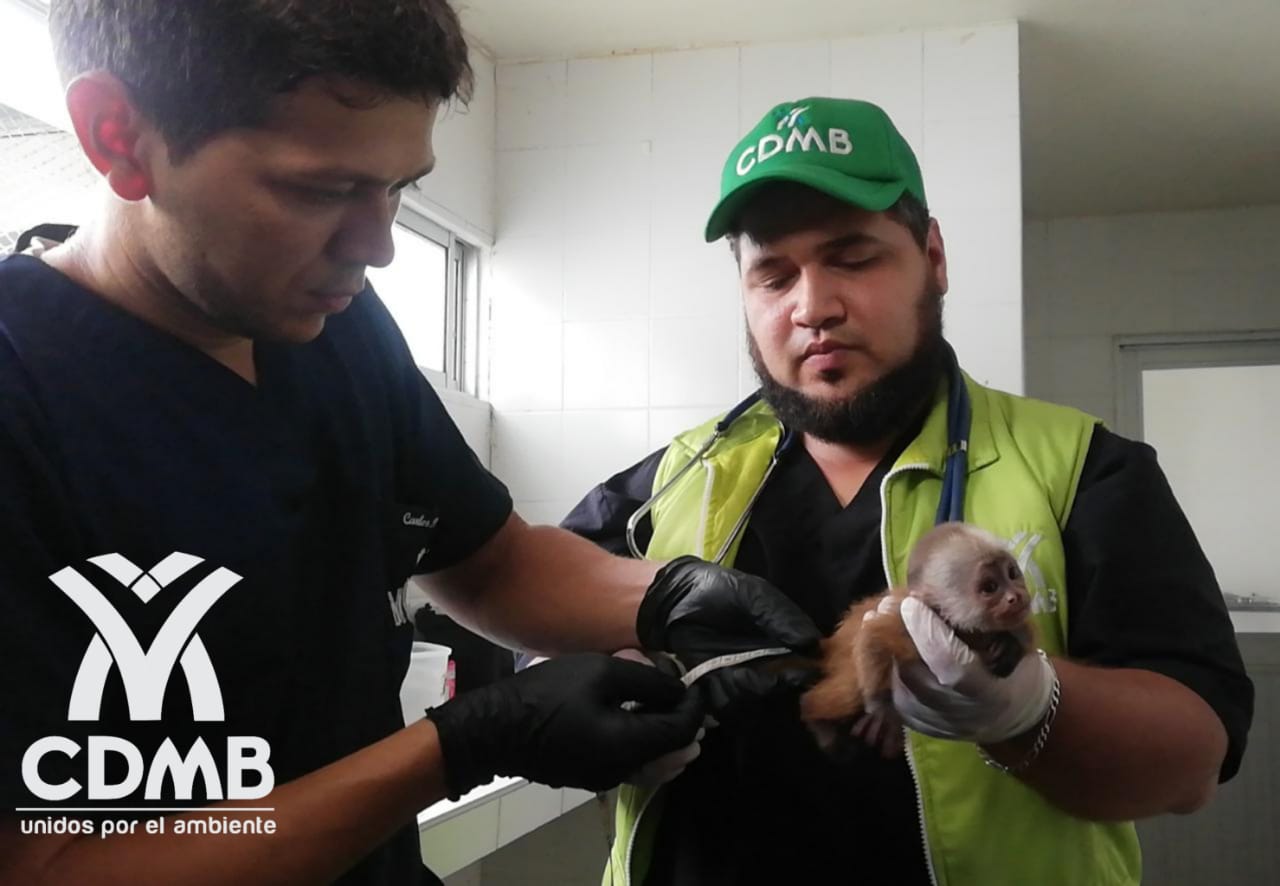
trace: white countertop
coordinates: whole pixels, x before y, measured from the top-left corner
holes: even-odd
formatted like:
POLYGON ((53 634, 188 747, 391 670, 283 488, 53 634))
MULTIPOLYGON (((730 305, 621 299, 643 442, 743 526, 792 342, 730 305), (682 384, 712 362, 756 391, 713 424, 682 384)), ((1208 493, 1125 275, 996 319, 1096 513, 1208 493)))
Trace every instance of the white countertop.
POLYGON ((442 800, 418 813, 420 845, 424 861, 439 877, 448 876, 595 797, 590 791, 552 788, 519 778, 500 777, 467 793, 456 801, 442 800))

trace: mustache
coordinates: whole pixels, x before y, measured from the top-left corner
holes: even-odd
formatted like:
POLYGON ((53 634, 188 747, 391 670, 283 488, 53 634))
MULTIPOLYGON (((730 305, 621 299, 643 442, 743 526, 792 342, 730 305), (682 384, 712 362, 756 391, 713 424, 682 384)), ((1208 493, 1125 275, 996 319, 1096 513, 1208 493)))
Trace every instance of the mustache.
MULTIPOLYGON (((758 343, 748 326, 747 335, 748 353, 760 384, 763 397, 783 423, 791 429, 831 442, 852 445, 866 445, 893 438, 922 416, 944 374, 946 363, 945 341, 943 337, 941 292, 927 291, 920 307, 921 326, 913 352, 904 363, 892 368, 862 388, 835 401, 813 398, 778 381, 768 370, 758 343)), ((829 336, 826 341, 835 342, 855 338, 850 336, 829 336)))
POLYGON ((817 355, 833 352, 839 350, 865 350, 865 344, 860 341, 848 341, 831 337, 825 337, 810 342, 804 349, 801 355, 801 360, 817 355))

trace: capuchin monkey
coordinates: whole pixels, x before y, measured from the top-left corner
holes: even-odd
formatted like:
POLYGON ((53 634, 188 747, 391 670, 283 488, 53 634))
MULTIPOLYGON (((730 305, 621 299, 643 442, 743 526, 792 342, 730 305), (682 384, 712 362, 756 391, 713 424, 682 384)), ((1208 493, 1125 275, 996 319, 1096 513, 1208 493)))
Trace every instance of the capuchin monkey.
POLYGON ((908 593, 932 608, 981 659, 993 674, 1005 678, 1034 646, 1028 593, 1021 570, 1005 544, 988 532, 971 525, 953 522, 936 527, 916 543, 908 562, 907 586, 861 601, 850 608, 832 636, 822 642, 822 678, 800 698, 800 713, 823 749, 833 754, 848 753, 849 735, 879 747, 886 758, 902 752, 902 726, 892 706, 892 674, 894 663, 919 660, 919 655, 905 627, 898 606, 908 593))

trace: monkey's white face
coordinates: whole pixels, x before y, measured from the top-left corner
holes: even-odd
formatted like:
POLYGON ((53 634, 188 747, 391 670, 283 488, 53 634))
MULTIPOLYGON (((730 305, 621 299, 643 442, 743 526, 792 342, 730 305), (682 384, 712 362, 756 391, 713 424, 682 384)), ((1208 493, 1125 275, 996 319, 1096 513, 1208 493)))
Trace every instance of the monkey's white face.
POLYGON ((927 583, 919 592, 921 598, 956 629, 967 631, 993 632, 1014 630, 1022 626, 1029 612, 1030 600, 1022 573, 1013 557, 1005 551, 995 551, 978 559, 954 564, 946 581, 927 583))
POLYGON ((978 570, 974 580, 974 591, 970 596, 976 597, 986 608, 989 622, 996 630, 1011 630, 1019 626, 1027 617, 1030 601, 1024 578, 1014 558, 1007 553, 982 565, 978 570))

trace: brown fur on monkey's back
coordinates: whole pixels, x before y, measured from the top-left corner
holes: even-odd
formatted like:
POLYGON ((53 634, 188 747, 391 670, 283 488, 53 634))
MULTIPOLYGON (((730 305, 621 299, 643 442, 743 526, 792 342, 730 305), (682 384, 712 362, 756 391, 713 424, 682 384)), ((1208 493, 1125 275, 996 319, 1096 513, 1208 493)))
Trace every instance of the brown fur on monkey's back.
POLYGON ((876 611, 884 597, 893 597, 899 604, 906 594, 905 590, 897 590, 866 599, 849 610, 834 633, 822 643, 822 678, 801 697, 800 714, 805 722, 840 721, 852 719, 862 712, 868 697, 889 691, 893 662, 919 659, 919 655, 908 633, 896 604, 891 611, 864 622, 865 614, 876 611), (876 654, 867 654, 874 648, 876 654))

